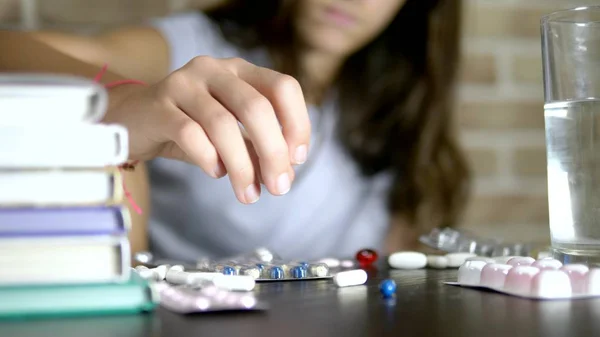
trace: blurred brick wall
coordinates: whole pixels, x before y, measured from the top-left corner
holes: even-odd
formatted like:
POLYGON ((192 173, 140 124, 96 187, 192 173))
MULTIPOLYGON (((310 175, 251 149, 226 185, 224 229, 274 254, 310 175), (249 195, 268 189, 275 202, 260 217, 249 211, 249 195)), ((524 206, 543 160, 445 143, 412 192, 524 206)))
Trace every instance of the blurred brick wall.
MULTIPOLYGON (((543 241, 548 239, 548 220, 546 178, 546 161, 544 143, 543 101, 539 22, 541 16, 554 10, 592 4, 600 4, 600 0, 466 0, 464 14, 464 58, 457 111, 461 140, 467 150, 475 175, 474 198, 467 213, 464 226, 483 235, 513 239, 543 241)), ((0 0, 0 27, 15 29, 52 28, 87 33, 121 24, 138 22, 146 17, 163 15, 204 3, 220 2, 217 0, 0 0)))

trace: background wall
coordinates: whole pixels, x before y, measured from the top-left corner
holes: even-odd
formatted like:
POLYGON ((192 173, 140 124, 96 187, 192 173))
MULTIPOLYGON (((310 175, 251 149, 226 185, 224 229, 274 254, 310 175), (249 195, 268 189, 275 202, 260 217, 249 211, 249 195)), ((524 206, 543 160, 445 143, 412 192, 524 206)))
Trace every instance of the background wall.
MULTIPOLYGON (((475 175, 474 197, 470 205, 463 226, 483 235, 519 240, 546 241, 548 237, 548 219, 544 138, 543 101, 539 22, 541 16, 554 10, 592 4, 600 4, 600 0, 466 0, 464 14, 464 65, 462 70, 457 113, 461 140, 467 150, 475 175)), ((87 33, 117 25, 137 22, 147 17, 163 15, 195 6, 199 3, 216 3, 221 0, 0 0, 0 27, 14 29, 49 28, 87 33)))

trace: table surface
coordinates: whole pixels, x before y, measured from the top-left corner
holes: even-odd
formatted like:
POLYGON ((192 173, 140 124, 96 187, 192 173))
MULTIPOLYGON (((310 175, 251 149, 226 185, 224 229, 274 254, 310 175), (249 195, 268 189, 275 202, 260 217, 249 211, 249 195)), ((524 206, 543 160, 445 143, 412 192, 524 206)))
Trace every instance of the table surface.
POLYGON ((107 337, 161 336, 165 337, 208 336, 258 336, 262 337, 301 336, 471 336, 475 337, 508 336, 600 336, 600 299, 564 301, 536 301, 512 297, 496 293, 445 285, 442 281, 455 281, 457 270, 416 270, 406 271, 381 269, 369 271, 369 281, 363 286, 336 288, 330 280, 261 283, 257 285, 256 295, 271 307, 263 312, 216 313, 185 316, 172 313, 160 308, 151 314, 143 315, 0 323, 0 336, 107 337), (378 283, 385 278, 393 278, 399 286, 395 300, 384 300, 378 292, 378 283))

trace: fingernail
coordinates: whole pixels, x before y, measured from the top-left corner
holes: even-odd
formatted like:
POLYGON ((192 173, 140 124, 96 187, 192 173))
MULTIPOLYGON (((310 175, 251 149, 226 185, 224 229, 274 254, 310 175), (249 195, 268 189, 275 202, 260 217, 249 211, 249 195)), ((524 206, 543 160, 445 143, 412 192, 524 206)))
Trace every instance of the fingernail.
POLYGON ((255 203, 259 198, 259 193, 258 189, 255 184, 250 184, 246 189, 244 194, 245 196, 246 202, 249 204, 255 203))
POLYGON ((220 164, 215 165, 217 166, 213 169, 213 174, 218 178, 219 178, 225 175, 225 170, 222 164, 218 163, 220 164))
POLYGON ((286 194, 290 189, 291 185, 290 180, 288 173, 283 173, 278 177, 277 182, 277 189, 280 195, 286 194))
POLYGON ((294 159, 297 165, 298 164, 303 164, 307 159, 307 147, 306 145, 302 145, 297 147, 294 155, 294 159))

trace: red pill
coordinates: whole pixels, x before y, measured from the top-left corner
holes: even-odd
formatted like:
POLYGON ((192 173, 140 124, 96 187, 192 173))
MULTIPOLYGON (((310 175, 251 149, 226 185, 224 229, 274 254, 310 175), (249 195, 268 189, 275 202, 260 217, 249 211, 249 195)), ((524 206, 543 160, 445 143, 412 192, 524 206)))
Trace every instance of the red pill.
POLYGON ((363 267, 367 267, 371 265, 377 260, 378 256, 377 252, 371 249, 363 249, 356 253, 356 259, 362 268, 363 267))

